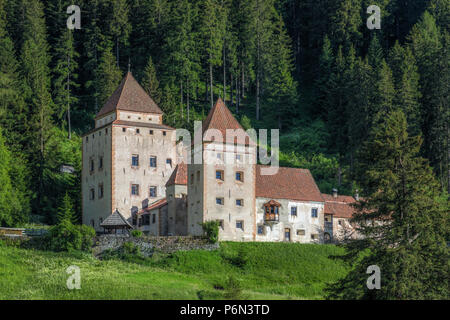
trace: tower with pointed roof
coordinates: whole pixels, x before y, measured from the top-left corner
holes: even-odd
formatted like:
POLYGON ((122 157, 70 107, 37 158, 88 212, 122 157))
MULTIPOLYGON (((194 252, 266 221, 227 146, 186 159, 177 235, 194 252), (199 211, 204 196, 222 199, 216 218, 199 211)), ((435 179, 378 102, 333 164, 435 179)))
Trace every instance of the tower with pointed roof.
POLYGON ((188 165, 188 233, 192 235, 202 235, 201 223, 212 220, 218 220, 220 224, 219 239, 234 241, 253 241, 256 235, 255 222, 255 170, 256 146, 232 114, 220 97, 203 123, 202 128, 203 139, 201 145, 194 145, 193 158, 202 159, 202 164, 196 163, 188 165))
POLYGON ((165 185, 178 163, 175 138, 175 129, 163 124, 163 113, 154 101, 139 84, 129 71, 123 79, 118 87, 95 116, 95 128, 83 136, 82 199, 82 213, 83 223, 92 226, 97 230, 101 230, 100 225, 110 214, 117 210, 132 224, 135 212, 165 197, 165 185))

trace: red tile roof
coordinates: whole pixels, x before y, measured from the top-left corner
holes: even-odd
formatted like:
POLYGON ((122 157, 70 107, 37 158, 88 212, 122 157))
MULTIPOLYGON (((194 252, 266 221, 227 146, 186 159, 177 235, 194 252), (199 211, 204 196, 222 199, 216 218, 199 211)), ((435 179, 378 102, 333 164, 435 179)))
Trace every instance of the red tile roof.
POLYGON ((187 166, 184 162, 180 162, 176 167, 172 173, 166 184, 166 186, 174 185, 187 185, 187 166))
POLYGON ((325 194, 321 194, 325 200, 325 207, 324 214, 333 214, 334 217, 339 218, 351 218, 356 211, 356 210, 353 206, 349 205, 357 201, 351 196, 339 195, 337 197, 333 197, 333 195, 325 194))
POLYGON ((167 200, 166 198, 162 198, 162 199, 156 201, 147 207, 142 209, 142 210, 137 213, 139 214, 143 214, 147 213, 152 210, 155 209, 162 207, 166 205, 167 205, 167 200))
POLYGON ((245 145, 251 144, 253 145, 254 143, 246 133, 240 124, 235 118, 220 97, 216 102, 214 106, 210 111, 207 117, 203 122, 202 126, 203 138, 207 141, 212 141, 209 139, 205 139, 206 134, 204 133, 209 129, 215 129, 221 131, 224 142, 226 138, 226 129, 235 130, 241 129, 241 135, 238 130, 235 139, 235 143, 238 138, 245 139, 245 145))
POLYGON ((304 201, 324 202, 319 189, 316 184, 309 170, 305 169, 290 168, 284 167, 279 167, 277 175, 261 175, 261 168, 265 166, 256 165, 256 197, 264 197, 274 199, 286 199, 304 201))
POLYGON ((132 111, 150 113, 161 114, 163 113, 156 103, 154 101, 139 84, 132 75, 131 72, 128 72, 118 87, 108 99, 96 116, 96 118, 116 110, 132 111))

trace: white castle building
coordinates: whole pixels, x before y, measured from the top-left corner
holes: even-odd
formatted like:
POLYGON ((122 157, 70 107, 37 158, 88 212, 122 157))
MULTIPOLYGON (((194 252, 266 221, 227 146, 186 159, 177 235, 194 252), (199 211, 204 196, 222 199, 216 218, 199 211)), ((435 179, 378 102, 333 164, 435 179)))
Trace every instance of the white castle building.
MULTIPOLYGON (((201 163, 189 163, 182 143, 176 143, 176 129, 163 124, 163 113, 134 78, 131 73, 127 73, 121 83, 96 116, 94 129, 83 136, 82 193, 82 219, 84 224, 93 226, 99 233, 110 227, 136 228, 149 235, 203 235, 201 223, 210 220, 220 221, 219 239, 235 241, 260 241, 321 242, 333 239, 335 233, 333 229, 333 216, 339 214, 333 197, 326 201, 316 184, 309 170, 281 167, 272 175, 264 174, 265 166, 256 164, 257 145, 245 132, 220 98, 202 124, 202 142, 193 146, 190 159, 202 159, 201 163), (239 133, 230 143, 217 138, 218 134, 226 138, 228 128, 239 133), (121 221, 123 225, 115 226, 113 221, 121 221)), ((349 208, 347 203, 346 211, 347 221, 349 208)))

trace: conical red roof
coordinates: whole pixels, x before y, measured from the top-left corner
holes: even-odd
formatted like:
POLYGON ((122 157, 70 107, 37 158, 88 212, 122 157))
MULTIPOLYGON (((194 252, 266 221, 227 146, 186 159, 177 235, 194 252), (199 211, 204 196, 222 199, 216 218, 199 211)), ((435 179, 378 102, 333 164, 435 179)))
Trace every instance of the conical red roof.
POLYGON ((154 101, 139 84, 129 71, 128 72, 112 95, 108 99, 105 104, 98 113, 96 118, 116 110, 133 111, 138 112, 162 114, 163 113, 156 103, 154 101))
POLYGON ((184 162, 180 162, 176 167, 172 173, 166 184, 166 186, 175 185, 187 185, 187 166, 184 162))

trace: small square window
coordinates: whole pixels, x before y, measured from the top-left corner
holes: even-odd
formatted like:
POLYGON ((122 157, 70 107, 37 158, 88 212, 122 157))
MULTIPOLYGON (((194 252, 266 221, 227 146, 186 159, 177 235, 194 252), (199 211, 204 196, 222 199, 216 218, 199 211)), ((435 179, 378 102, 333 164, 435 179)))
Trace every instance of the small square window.
POLYGON ((237 222, 236 220, 236 228, 239 229, 244 230, 244 222, 242 220, 238 220, 237 222))
POLYGON ((94 171, 95 167, 94 161, 92 158, 90 161, 90 172, 92 173, 94 171))
POLYGON ((99 198, 103 198, 104 193, 104 189, 103 184, 99 184, 98 191, 99 198))
POLYGON ((140 129, 136 129, 136 133, 139 134, 140 133, 140 129))
POLYGON ((152 217, 152 222, 153 224, 156 223, 156 214, 153 214, 152 217))
POLYGON ((109 134, 108 133, 108 128, 106 128, 105 131, 105 135, 109 134))
POLYGON ((264 233, 264 226, 260 225, 259 227, 258 225, 258 233, 259 235, 263 235, 264 233))
POLYGON ((244 202, 244 200, 242 199, 236 199, 236 205, 239 206, 243 206, 244 202))
POLYGON ((95 198, 95 192, 94 188, 91 188, 90 191, 90 200, 94 200, 95 198))
POLYGON ((99 131, 99 135, 100 137, 102 132, 100 131, 99 131))
POLYGON ((139 185, 137 184, 132 184, 131 189, 131 195, 133 195, 138 196, 139 194, 139 185))
POLYGON ((237 153, 236 158, 237 161, 241 161, 241 156, 242 155, 238 154, 237 153))
POLYGON ((149 130, 149 134, 152 135, 153 135, 153 130, 149 130))
POLYGON ((313 240, 317 240, 318 238, 318 234, 311 234, 311 239, 313 240))
POLYGON ((236 172, 236 180, 242 182, 243 182, 243 174, 244 176, 243 172, 236 172))
POLYGON ((222 159, 222 153, 217 153, 217 159, 222 159))
POLYGON ((291 207, 291 216, 297 216, 297 207, 295 206, 293 207, 291 207))
POLYGON ((224 203, 224 198, 217 197, 216 200, 216 204, 221 205, 225 204, 224 203))
POLYGON ((163 136, 166 136, 166 131, 163 131, 163 136))
POLYGON ((297 229, 297 235, 300 236, 304 236, 305 234, 305 230, 303 229, 297 229))
POLYGON ((224 178, 224 171, 222 170, 216 170, 216 179, 222 180, 223 182, 224 178))
POLYGON ((149 193, 150 197, 157 197, 157 187, 155 186, 151 186, 149 189, 149 193))
POLYGON ((342 220, 339 219, 338 222, 339 225, 342 225, 342 220))
POLYGON ((153 156, 151 156, 150 159, 150 167, 152 167, 156 168, 157 166, 157 157, 153 156))
POLYGON ((123 132, 126 132, 126 128, 124 126, 122 129, 123 132))
POLYGON ((99 156, 99 169, 103 169, 103 156, 99 156))
POLYGON ((311 215, 313 218, 317 218, 318 216, 318 209, 316 208, 312 208, 311 211, 311 215))
POLYGON ((168 158, 166 160, 166 164, 170 165, 171 167, 172 165, 172 159, 168 158))
POLYGON ((89 140, 87 136, 86 137, 85 141, 88 142, 88 140, 89 140))
POLYGON ((191 180, 190 181, 192 186, 194 183, 194 174, 191 174, 191 180))
POLYGON ((139 166, 139 155, 132 155, 132 166, 136 167, 139 166))

